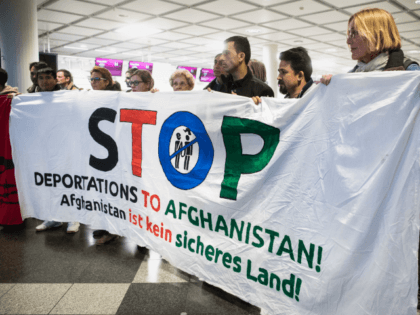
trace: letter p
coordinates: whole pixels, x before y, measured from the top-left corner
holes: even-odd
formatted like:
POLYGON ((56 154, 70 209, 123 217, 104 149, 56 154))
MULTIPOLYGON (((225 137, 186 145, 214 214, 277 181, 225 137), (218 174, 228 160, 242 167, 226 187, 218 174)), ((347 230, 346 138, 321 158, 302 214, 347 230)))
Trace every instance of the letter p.
POLYGON ((226 157, 224 178, 221 187, 220 198, 235 200, 237 199, 237 187, 241 174, 250 174, 258 172, 264 169, 270 161, 275 151, 280 140, 280 129, 270 126, 258 121, 242 118, 225 116, 222 125, 222 133, 226 151, 226 157), (263 147, 258 154, 252 155, 242 154, 241 135, 246 133, 259 135, 263 139, 264 143, 263 147))

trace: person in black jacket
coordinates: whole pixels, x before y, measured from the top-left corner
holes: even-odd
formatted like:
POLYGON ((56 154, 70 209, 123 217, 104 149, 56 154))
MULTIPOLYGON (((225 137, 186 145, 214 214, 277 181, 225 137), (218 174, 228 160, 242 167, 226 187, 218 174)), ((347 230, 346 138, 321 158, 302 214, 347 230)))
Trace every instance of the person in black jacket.
POLYGON ((224 85, 220 91, 226 93, 235 94, 248 97, 258 97, 265 96, 274 97, 274 92, 267 84, 253 76, 252 72, 247 65, 251 57, 251 50, 249 42, 246 37, 238 36, 234 36, 224 40, 225 48, 221 56, 223 68, 228 74, 228 76, 221 76, 224 85))
POLYGON ((227 75, 227 74, 224 70, 222 65, 223 63, 222 58, 222 54, 219 54, 215 56, 214 61, 213 72, 215 76, 215 79, 210 82, 204 89, 208 90, 208 89, 216 91, 220 91, 223 85, 223 81, 222 80, 221 75, 227 75))

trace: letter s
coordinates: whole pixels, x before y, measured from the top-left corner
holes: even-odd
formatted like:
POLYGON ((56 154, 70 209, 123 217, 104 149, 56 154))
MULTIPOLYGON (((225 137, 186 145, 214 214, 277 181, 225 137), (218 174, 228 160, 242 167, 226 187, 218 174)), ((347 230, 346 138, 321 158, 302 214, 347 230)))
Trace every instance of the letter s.
POLYGON ((102 120, 106 120, 114 123, 117 112, 115 110, 107 108, 99 108, 94 111, 89 120, 89 131, 93 139, 99 144, 105 147, 108 151, 108 157, 104 159, 100 159, 90 155, 89 165, 98 170, 106 172, 111 170, 115 167, 118 162, 118 150, 116 142, 107 134, 103 132, 99 129, 99 124, 102 120))

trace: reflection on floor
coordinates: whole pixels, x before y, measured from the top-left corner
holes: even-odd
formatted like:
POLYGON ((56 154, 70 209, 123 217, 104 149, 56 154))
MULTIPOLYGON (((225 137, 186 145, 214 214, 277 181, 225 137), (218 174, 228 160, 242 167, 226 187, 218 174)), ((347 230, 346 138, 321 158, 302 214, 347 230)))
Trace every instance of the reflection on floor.
POLYGON ((35 227, 42 222, 34 219, 27 219, 24 230, 12 232, 0 229, 0 314, 145 314, 149 315, 160 314, 186 314, 190 315, 221 314, 260 314, 260 309, 173 267, 156 253, 143 248, 138 249, 137 245, 122 237, 105 246, 96 246, 91 229, 82 225, 80 231, 73 235, 66 234, 64 227, 35 234, 35 227))

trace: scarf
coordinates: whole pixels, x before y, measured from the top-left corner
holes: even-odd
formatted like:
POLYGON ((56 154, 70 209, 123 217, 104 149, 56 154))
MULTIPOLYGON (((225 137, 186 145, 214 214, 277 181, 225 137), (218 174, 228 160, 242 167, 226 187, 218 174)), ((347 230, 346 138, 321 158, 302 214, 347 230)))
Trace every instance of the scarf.
POLYGON ((384 70, 386 65, 387 65, 388 59, 389 57, 387 53, 382 53, 375 57, 374 59, 367 63, 365 63, 361 61, 358 62, 354 71, 355 72, 365 72, 378 71, 382 71, 384 70))

